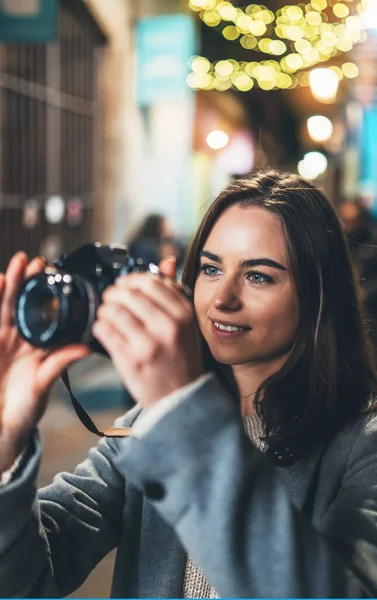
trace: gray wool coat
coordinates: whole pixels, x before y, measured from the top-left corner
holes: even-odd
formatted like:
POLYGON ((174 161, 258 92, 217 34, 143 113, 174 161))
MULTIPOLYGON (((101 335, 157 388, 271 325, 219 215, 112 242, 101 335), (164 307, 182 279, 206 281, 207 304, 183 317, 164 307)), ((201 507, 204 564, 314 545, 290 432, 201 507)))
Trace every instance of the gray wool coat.
MULTIPOLYGON (((0 488, 0 597, 54 597, 67 595, 79 587, 93 568, 111 549, 118 547, 112 590, 112 597, 180 597, 187 553, 192 556, 220 595, 224 597, 357 597, 377 595, 377 416, 363 417, 337 436, 326 448, 320 448, 291 467, 278 468, 253 447, 246 435, 237 409, 214 378, 210 379, 139 439, 102 439, 73 474, 62 473, 36 496, 35 481, 41 452, 39 439, 35 436, 28 458, 10 483, 0 488)), ((129 427, 140 412, 135 408, 118 423, 129 427)))

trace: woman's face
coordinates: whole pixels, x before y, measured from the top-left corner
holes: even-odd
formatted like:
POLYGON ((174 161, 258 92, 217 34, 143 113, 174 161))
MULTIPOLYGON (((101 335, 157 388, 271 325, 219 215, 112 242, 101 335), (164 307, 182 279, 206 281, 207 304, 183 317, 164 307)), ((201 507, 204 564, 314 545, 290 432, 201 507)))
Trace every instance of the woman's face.
POLYGON ((298 299, 288 265, 287 247, 284 232, 278 217, 261 207, 242 207, 234 205, 223 212, 215 224, 201 252, 200 267, 195 287, 194 302, 199 326, 214 358, 222 364, 239 365, 268 363, 286 355, 292 347, 296 334, 299 316, 298 299))

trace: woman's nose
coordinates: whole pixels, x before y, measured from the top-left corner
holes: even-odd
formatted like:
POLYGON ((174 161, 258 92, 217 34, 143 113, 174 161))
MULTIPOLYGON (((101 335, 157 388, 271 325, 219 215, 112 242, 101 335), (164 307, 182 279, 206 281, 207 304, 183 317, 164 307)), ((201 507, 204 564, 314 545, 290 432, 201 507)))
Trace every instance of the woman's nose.
POLYGON ((216 309, 225 311, 228 310, 239 310, 242 305, 239 292, 237 288, 237 284, 233 281, 226 282, 222 281, 217 288, 213 298, 213 303, 216 309))

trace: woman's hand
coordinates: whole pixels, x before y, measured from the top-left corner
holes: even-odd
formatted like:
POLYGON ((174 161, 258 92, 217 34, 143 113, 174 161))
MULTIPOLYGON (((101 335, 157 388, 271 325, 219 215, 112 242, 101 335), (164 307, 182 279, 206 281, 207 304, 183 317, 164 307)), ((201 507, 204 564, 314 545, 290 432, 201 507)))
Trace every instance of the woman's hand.
POLYGON ((175 264, 169 257, 160 262, 160 272, 164 277, 147 273, 137 273, 119 277, 114 285, 108 288, 103 295, 103 302, 99 308, 96 321, 93 326, 93 334, 108 352, 125 386, 136 401, 146 409, 164 397, 196 379, 203 371, 199 336, 192 302, 183 294, 178 285, 173 279, 175 275, 175 264))
POLYGON ((67 346, 52 353, 31 346, 20 338, 13 321, 13 308, 17 294, 25 277, 31 276, 44 268, 43 260, 38 258, 29 263, 25 254, 21 252, 13 256, 5 275, 0 274, 0 473, 9 468, 26 444, 31 431, 43 414, 46 406, 48 390, 59 374, 71 363, 90 354, 89 349, 83 345, 67 346))

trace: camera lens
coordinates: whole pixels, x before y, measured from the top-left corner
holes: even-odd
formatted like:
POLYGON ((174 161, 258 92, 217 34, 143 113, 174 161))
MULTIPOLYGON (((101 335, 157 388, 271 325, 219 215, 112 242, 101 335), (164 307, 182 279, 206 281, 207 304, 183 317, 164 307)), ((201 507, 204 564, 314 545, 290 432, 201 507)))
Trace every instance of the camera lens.
POLYGON ((17 326, 21 336, 34 346, 45 348, 61 346, 70 343, 88 342, 91 338, 90 330, 95 317, 96 307, 96 299, 94 291, 89 282, 78 276, 61 271, 50 271, 32 277, 26 281, 18 296, 15 309, 15 317, 17 326))

